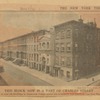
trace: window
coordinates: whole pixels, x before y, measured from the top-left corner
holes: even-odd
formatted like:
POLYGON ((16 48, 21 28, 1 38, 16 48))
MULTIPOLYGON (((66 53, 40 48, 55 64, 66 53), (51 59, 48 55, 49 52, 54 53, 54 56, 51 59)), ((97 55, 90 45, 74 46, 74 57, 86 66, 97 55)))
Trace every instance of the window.
POLYGON ((59 56, 56 56, 56 65, 59 65, 59 56))
POLYGON ((67 64, 68 67, 71 66, 71 58, 69 57, 67 57, 67 62, 66 60, 67 64))
POLYGON ((67 51, 67 52, 71 52, 71 43, 69 43, 71 42, 67 43, 67 49, 66 47, 67 51))
POLYGON ((23 53, 23 59, 27 59, 24 57, 26 57, 26 53, 23 53))
POLYGON ((89 34, 87 34, 87 40, 89 40, 89 34))
POLYGON ((34 42, 36 42, 36 36, 34 36, 34 42))
POLYGON ((92 40, 93 39, 93 35, 90 35, 90 39, 92 40))
POLYGON ((31 60, 31 54, 29 54, 29 60, 31 60))
POLYGON ((33 38, 34 42, 38 42, 38 37, 36 36, 34 36, 34 40, 33 38))
POLYGON ((70 78, 70 72, 68 70, 66 73, 67 78, 70 78))
POLYGON ((41 43, 39 43, 39 47, 41 50, 41 43))
POLYGON ((100 40, 100 31, 98 31, 98 40, 100 40))
POLYGON ((65 31, 62 31, 61 34, 61 38, 65 38, 65 31))
POLYGON ((92 34, 87 34, 87 40, 92 40, 92 34))
POLYGON ((34 45, 34 51, 36 51, 36 45, 34 45))
POLYGON ((38 49, 38 44, 37 46, 37 51, 38 49))
POLYGON ((32 47, 32 51, 34 51, 34 44, 32 47))
POLYGON ((68 28, 66 36, 67 38, 71 37, 71 35, 72 31, 69 29, 68 28))
POLYGON ((37 53, 37 61, 39 61, 39 57, 37 53))
POLYGON ((78 44, 76 42, 75 45, 76 49, 78 46, 78 44))
POLYGON ((32 60, 32 54, 30 54, 30 60, 32 60))
POLYGON ((65 57, 63 55, 61 58, 61 66, 65 66, 65 57))
POLYGON ((43 41, 42 46, 44 49, 45 47, 45 43, 43 41))
POLYGON ((32 53, 32 61, 34 56, 32 53))
POLYGON ((30 44, 30 52, 32 50, 32 46, 30 44))
POLYGON ((89 46, 87 44, 86 46, 86 50, 88 53, 89 49, 89 46))
POLYGON ((56 52, 60 51, 59 50, 59 45, 60 44, 56 43, 56 52))
POLYGON ((34 36, 32 36, 32 41, 34 41, 34 36))
POLYGON ((60 37, 60 32, 57 32, 56 35, 56 39, 59 39, 60 37))
POLYGON ((42 60, 41 57, 39 58, 41 63, 42 60))
POLYGON ((77 29, 75 29, 75 33, 76 39, 78 36, 79 30, 77 29))
POLYGON ((34 68, 36 68, 36 63, 34 63, 34 68))
POLYGON ((78 45, 79 44, 75 43, 75 50, 77 53, 78 49, 78 45))
POLYGON ((36 54, 34 54, 34 61, 36 61, 36 54))
POLYGON ((75 55, 75 67, 79 66, 78 65, 78 55, 75 55))
POLYGON ((49 54, 46 55, 49 56, 49 54))
POLYGON ((46 62, 46 58, 44 57, 42 57, 42 63, 44 66, 46 62))
POLYGON ((62 78, 64 75, 64 71, 62 70, 60 70, 60 74, 62 78))
POLYGON ((47 49, 49 49, 49 42, 47 42, 47 49))
POLYGON ((62 52, 66 50, 65 49, 64 43, 61 43, 61 50, 62 52))
POLYGON ((49 58, 47 58, 47 64, 49 64, 49 58))
POLYGON ((37 42, 39 42, 39 37, 37 35, 37 42))

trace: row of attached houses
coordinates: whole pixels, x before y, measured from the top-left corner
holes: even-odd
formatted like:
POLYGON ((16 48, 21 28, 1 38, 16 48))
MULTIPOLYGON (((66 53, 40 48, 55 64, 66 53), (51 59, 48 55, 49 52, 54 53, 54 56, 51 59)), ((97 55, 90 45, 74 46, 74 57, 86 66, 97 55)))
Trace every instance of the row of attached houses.
MULTIPOLYGON (((50 73, 51 75, 51 70, 52 68, 51 67, 55 64, 51 63, 54 62, 51 60, 55 57, 52 56, 54 56, 52 52, 54 52, 53 47, 52 48, 53 41, 51 40, 52 36, 53 35, 51 35, 53 31, 41 30, 38 31, 29 33, 15 38, 10 39, 1 43, 0 46, 0 57, 4 58, 4 59, 12 61, 19 65, 24 65, 30 68, 34 68, 35 69, 46 73, 50 73)), ((52 30, 51 28, 50 30, 52 30)))
POLYGON ((5 58, 16 62, 16 60, 20 60, 19 64, 22 64, 32 69, 35 69, 39 71, 47 73, 56 77, 58 77, 68 81, 71 80, 80 78, 93 73, 97 71, 99 69, 100 61, 100 28, 98 28, 95 21, 93 22, 84 23, 82 19, 77 20, 79 21, 72 20, 55 26, 49 29, 51 30, 47 31, 49 30, 41 30, 34 32, 29 33, 12 39, 10 39, 0 43, 0 57, 5 58))

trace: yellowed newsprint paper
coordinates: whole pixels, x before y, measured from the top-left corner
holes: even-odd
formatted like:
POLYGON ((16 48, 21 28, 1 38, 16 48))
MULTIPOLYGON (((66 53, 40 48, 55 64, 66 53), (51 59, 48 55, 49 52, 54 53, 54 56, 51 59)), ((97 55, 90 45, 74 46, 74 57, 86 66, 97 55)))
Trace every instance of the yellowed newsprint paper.
POLYGON ((89 96, 100 96, 100 5, 81 5, 83 4, 75 5, 72 2, 72 5, 64 4, 51 4, 26 3, 28 2, 23 3, 7 2, 5 3, 0 3, 0 97, 36 97, 41 98, 46 97, 48 98, 53 97, 53 98, 73 96, 73 97, 82 96, 80 97, 89 96))

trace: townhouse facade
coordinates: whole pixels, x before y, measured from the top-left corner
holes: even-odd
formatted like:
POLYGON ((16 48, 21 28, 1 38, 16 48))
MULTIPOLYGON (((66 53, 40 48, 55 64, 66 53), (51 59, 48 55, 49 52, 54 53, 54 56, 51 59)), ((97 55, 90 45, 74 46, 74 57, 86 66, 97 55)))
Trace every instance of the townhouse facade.
POLYGON ((49 46, 50 46, 50 40, 51 42, 50 37, 47 36, 50 35, 50 32, 46 30, 41 30, 30 34, 28 34, 27 39, 27 44, 26 42, 27 48, 26 46, 27 51, 26 49, 27 53, 26 51, 27 57, 27 66, 31 68, 36 69, 36 70, 46 72, 46 67, 47 65, 45 64, 50 64, 50 57, 49 53, 47 57, 46 53, 46 49, 47 51, 50 50, 51 50, 49 46), (47 38, 45 42, 44 40, 45 36, 47 38))
POLYGON ((42 72, 47 73, 54 76, 68 81, 80 78, 93 73, 99 69, 100 61, 99 62, 100 58, 100 28, 97 27, 95 20, 92 22, 84 23, 82 19, 77 20, 79 21, 72 20, 58 25, 56 25, 49 29, 51 30, 44 30, 34 31, 18 37, 11 39, 5 41, 0 43, 0 57, 5 59, 5 58, 14 62, 14 61, 19 60, 19 64, 21 64, 28 67, 32 69, 35 69, 42 72))
POLYGON ((98 60, 99 63, 99 59, 100 55, 97 54, 100 53, 100 49, 99 51, 98 50, 99 43, 97 39, 98 38, 98 34, 100 34, 100 32, 97 32, 98 28, 97 30, 96 23, 94 22, 84 23, 82 19, 78 19, 80 20, 78 21, 73 20, 59 25, 55 26, 55 34, 56 34, 55 38, 56 58, 56 63, 54 67, 55 67, 55 75, 58 77, 62 77, 68 80, 77 79, 86 75, 88 75, 96 71, 97 69, 97 58, 98 60))
POLYGON ((51 31, 46 31, 46 34, 41 36, 39 36, 38 45, 39 45, 38 48, 39 56, 39 60, 40 70, 46 73, 52 74, 52 70, 54 65, 54 59, 53 61, 54 57, 54 53, 53 55, 54 49, 53 42, 54 44, 53 40, 54 41, 52 37, 52 35, 54 32, 50 30, 51 31))

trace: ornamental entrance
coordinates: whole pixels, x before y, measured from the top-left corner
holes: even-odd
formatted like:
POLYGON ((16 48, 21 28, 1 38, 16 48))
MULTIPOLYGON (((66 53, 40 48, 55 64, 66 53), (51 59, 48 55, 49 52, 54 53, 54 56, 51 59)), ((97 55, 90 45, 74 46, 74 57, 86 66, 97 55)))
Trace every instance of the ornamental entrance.
POLYGON ((45 57, 42 57, 42 71, 45 71, 46 64, 46 60, 45 57))

